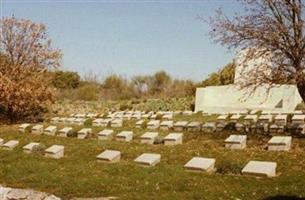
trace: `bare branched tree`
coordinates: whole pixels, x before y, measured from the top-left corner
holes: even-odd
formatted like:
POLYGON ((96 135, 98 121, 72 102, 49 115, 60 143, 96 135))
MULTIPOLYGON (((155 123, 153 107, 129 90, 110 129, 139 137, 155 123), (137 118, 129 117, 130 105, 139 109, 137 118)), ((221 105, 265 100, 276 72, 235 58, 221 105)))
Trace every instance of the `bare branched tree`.
POLYGON ((304 15, 303 11, 304 7, 302 0, 239 0, 244 8, 244 15, 235 14, 233 17, 226 16, 220 8, 217 12, 216 17, 209 19, 209 23, 212 29, 210 33, 212 37, 216 42, 228 47, 230 49, 234 49, 243 52, 244 56, 243 62, 246 63, 254 59, 264 58, 268 61, 265 65, 243 74, 247 77, 247 81, 240 84, 241 88, 253 88, 253 92, 258 87, 262 85, 269 85, 271 88, 277 84, 295 84, 303 100, 305 100, 305 78, 304 74, 305 64, 305 45, 304 22, 304 15))

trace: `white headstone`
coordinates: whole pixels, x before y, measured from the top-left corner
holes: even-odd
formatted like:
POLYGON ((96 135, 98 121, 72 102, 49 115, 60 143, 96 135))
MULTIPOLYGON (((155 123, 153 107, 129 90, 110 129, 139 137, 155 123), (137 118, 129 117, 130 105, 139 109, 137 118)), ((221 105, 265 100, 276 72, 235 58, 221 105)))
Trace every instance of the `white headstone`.
POLYGON ((45 157, 49 158, 53 158, 58 159, 63 157, 64 155, 64 146, 60 145, 52 145, 52 146, 46 149, 45 152, 45 157))
POLYGON ((43 125, 35 125, 34 127, 33 125, 31 132, 34 134, 42 134, 43 132, 43 125))
POLYGON ((183 134, 181 133, 171 133, 167 135, 164 139, 164 144, 167 145, 175 145, 182 144, 183 136, 183 134))
POLYGON ((97 158, 100 161, 108 162, 112 163, 120 161, 121 156, 121 152, 120 151, 112 150, 105 150, 105 151, 98 155, 97 158))
POLYGON ((7 142, 2 145, 3 149, 10 150, 14 149, 17 145, 18 147, 19 141, 15 140, 11 140, 7 142))
POLYGON ((161 155, 159 154, 145 153, 141 155, 134 160, 137 164, 144 166, 154 166, 159 163, 161 159, 161 155))
POLYGON ((173 124, 175 125, 173 127, 175 132, 176 131, 183 131, 187 126, 188 122, 186 121, 179 121, 173 124))
POLYGON ((44 134, 49 135, 55 135, 57 130, 57 127, 55 126, 49 126, 44 130, 44 134))
POLYGON ((160 120, 152 120, 148 122, 147 125, 147 129, 152 130, 158 129, 160 125, 160 120))
POLYGON ((84 128, 80 130, 79 130, 77 134, 78 139, 84 139, 88 137, 90 137, 88 136, 92 133, 92 129, 90 128, 84 128))
POLYGON ((289 151, 291 146, 292 137, 290 136, 273 136, 268 142, 268 150, 271 151, 289 151))
POLYGON ((185 168, 189 170, 204 171, 210 173, 215 171, 215 164, 216 160, 212 158, 211 158, 194 157, 184 165, 184 169, 185 168))
POLYGON ((257 161, 249 161, 246 166, 242 169, 242 174, 244 175, 255 176, 268 177, 272 177, 276 176, 276 171, 277 163, 273 162, 257 161))
POLYGON ((30 143, 26 145, 23 147, 23 151, 26 153, 31 153, 35 148, 40 146, 40 143, 39 143, 34 142, 30 143))
POLYGON ((201 123, 199 122, 190 122, 187 126, 187 131, 194 132, 202 131, 201 130, 201 123))
POLYGON ((162 130, 166 130, 164 131, 171 129, 173 126, 173 121, 162 121, 160 124, 160 129, 162 130))
POLYGON ((71 127, 64 127, 63 129, 59 130, 59 136, 63 137, 67 137, 69 133, 73 131, 73 128, 71 127))
POLYGON ((158 132, 147 132, 141 136, 141 143, 144 144, 154 144, 155 141, 158 136, 158 132))
POLYGON ((120 132, 120 133, 116 135, 116 140, 119 141, 123 141, 128 142, 132 140, 133 138, 133 132, 131 131, 124 131, 120 132))
POLYGON ((18 146, 19 142, 20 141, 15 140, 11 140, 9 141, 6 143, 5 143, 2 145, 3 149, 10 150, 11 150, 18 146))
POLYGON ((28 127, 29 129, 30 125, 31 124, 26 123, 25 124, 21 124, 18 128, 19 131, 21 132, 25 132, 28 127))
POLYGON ((101 140, 109 140, 111 138, 114 131, 110 129, 105 129, 101 131, 98 133, 98 139, 101 140))
POLYGON ((230 135, 225 141, 225 147, 229 149, 242 149, 246 148, 246 144, 247 136, 245 135, 230 135))

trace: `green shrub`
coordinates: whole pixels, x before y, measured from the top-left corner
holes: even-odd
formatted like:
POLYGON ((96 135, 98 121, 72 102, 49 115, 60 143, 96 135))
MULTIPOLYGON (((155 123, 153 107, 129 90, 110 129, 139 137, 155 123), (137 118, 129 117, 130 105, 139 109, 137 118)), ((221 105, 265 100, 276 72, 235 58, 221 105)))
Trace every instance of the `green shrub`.
POLYGON ((90 101, 97 101, 99 97, 99 87, 95 84, 91 84, 87 83, 89 84, 84 85, 81 87, 77 89, 76 96, 77 100, 90 101))

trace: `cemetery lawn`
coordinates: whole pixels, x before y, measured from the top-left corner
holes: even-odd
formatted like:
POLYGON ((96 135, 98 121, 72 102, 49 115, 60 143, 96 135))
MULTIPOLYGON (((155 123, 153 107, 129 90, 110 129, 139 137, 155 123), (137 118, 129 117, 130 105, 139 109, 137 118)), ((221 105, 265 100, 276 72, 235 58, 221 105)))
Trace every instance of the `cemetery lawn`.
MULTIPOLYGON (((73 197, 97 197, 114 196, 123 199, 241 199, 262 199, 279 195, 305 197, 305 139, 293 139, 291 152, 269 152, 265 149, 269 137, 257 136, 249 136, 247 148, 243 150, 228 150, 224 148, 223 141, 231 133, 213 134, 185 133, 183 144, 178 146, 150 145, 140 144, 138 137, 146 130, 131 129, 134 124, 128 124, 124 128, 116 129, 115 134, 120 130, 134 130, 136 139, 129 143, 113 141, 99 141, 95 138, 80 140, 76 138, 65 138, 27 133, 17 133, 17 126, 2 126, 0 130, 0 137, 7 141, 11 139, 19 140, 19 146, 11 151, 0 149, 0 185, 21 188, 29 188, 54 194, 65 199, 73 197), (275 161, 278 165, 277 170, 278 176, 274 178, 257 178, 240 176, 240 172, 249 160, 275 161), (48 147, 54 144, 65 145, 65 157, 58 160, 43 157, 39 152, 32 154, 23 154, 22 147, 31 142, 39 142, 48 147), (182 166, 194 156, 199 156, 211 158, 216 158, 217 173, 212 174, 186 172, 182 166), (142 153, 161 153, 161 161, 157 166, 150 168, 144 168, 136 165, 133 160, 142 153), (122 152, 122 157, 120 163, 108 164, 97 162, 96 156, 106 149, 118 150, 122 152)), ((160 132, 161 135, 166 135, 166 132, 160 132)))

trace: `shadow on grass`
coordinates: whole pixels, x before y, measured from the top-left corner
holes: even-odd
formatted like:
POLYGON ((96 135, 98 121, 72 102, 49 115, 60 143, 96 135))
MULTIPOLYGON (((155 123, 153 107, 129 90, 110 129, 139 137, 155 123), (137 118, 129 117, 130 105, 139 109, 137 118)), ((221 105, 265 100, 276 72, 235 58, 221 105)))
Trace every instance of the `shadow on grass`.
POLYGON ((305 200, 305 198, 295 197, 297 196, 290 196, 278 195, 276 196, 269 197, 262 199, 265 200, 305 200))

